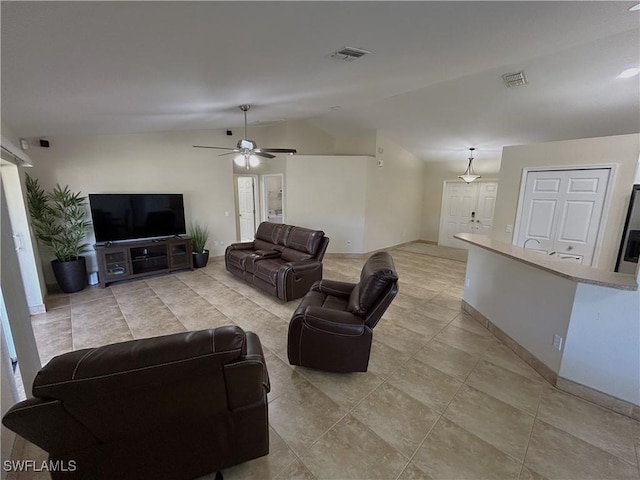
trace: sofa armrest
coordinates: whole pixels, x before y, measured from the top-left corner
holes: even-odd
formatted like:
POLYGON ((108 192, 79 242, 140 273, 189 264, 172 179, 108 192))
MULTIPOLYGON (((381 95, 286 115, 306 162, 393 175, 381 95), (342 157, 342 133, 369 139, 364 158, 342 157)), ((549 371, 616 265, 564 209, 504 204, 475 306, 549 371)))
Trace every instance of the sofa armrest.
POLYGON ((304 313, 304 326, 329 333, 350 336, 360 336, 365 332, 364 319, 349 312, 324 308, 316 306, 308 306, 304 313))
POLYGON ((326 280, 324 279, 316 283, 313 288, 316 291, 328 294, 334 296, 344 298, 348 298, 353 290, 357 284, 353 283, 344 282, 331 280, 326 280))
POLYGON ((322 263, 316 260, 312 259, 307 259, 309 260, 304 260, 285 263, 281 268, 286 269, 291 269, 295 274, 309 272, 313 271, 322 266, 322 263))
POLYGON ((242 242, 230 244, 227 248, 227 250, 250 250, 255 248, 254 242, 252 241, 250 242, 242 242))
POLYGON ((21 402, 11 407, 3 417, 2 422, 5 426, 46 451, 50 453, 62 452, 97 444, 98 441, 85 426, 68 414, 62 406, 61 402, 53 399, 32 398, 21 402))
POLYGON ((241 360, 224 365, 224 372, 228 404, 229 408, 234 411, 254 406, 263 400, 266 404, 266 395, 270 390, 270 385, 268 373, 260 341, 257 335, 252 332, 246 332, 246 353, 241 360))

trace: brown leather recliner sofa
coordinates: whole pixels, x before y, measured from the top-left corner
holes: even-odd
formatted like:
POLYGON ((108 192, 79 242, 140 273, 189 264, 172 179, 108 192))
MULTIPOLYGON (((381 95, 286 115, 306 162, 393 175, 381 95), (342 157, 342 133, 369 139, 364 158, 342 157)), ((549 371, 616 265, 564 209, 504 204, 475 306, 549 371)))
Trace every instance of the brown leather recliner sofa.
POLYGON ((132 341, 76 351, 55 357, 37 374, 33 386, 33 398, 16 404, 4 415, 3 424, 49 453, 50 465, 57 466, 51 473, 53 479, 112 480, 171 480, 192 479, 269 453, 267 398, 269 381, 260 341, 256 335, 232 325, 213 329, 132 341))
POLYGON ((360 275, 360 280, 357 284, 328 280, 323 280, 316 282, 302 300, 291 318, 288 335, 288 357, 290 364, 336 372, 367 372, 373 335, 372 331, 398 292, 398 278, 392 258, 387 252, 377 252, 367 259, 360 275))
POLYGON ((283 224, 263 222, 259 225, 253 242, 234 243, 228 246, 225 253, 225 265, 227 270, 238 277, 286 302, 304 296, 314 282, 322 278, 322 260, 329 242, 323 231, 283 224))

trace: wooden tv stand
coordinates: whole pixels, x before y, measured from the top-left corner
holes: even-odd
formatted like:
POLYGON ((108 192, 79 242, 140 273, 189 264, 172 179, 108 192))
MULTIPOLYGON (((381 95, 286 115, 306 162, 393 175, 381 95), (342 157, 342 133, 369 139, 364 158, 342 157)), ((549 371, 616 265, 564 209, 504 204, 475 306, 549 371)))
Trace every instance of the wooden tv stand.
POLYGON ((191 238, 185 237, 172 237, 165 239, 131 241, 115 243, 95 244, 94 248, 96 252, 99 272, 99 286, 104 289, 108 284, 117 281, 136 278, 148 275, 184 269, 193 269, 191 238))

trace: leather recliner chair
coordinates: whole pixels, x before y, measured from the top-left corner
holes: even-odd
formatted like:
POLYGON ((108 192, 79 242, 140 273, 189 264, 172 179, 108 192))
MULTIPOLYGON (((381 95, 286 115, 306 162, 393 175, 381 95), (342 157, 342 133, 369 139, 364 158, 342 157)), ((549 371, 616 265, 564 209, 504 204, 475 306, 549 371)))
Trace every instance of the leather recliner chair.
POLYGON ((355 284, 329 280, 315 282, 294 313, 289 327, 288 338, 288 357, 290 364, 336 372, 367 372, 373 334, 372 331, 398 292, 398 278, 392 258, 387 252, 378 252, 369 257, 362 270, 359 283, 355 284))
POLYGON ((256 335, 232 325, 213 329, 132 341, 76 351, 55 357, 36 376, 33 386, 34 397, 13 406, 2 419, 4 425, 48 452, 52 479, 112 480, 117 479, 181 480, 192 479, 269 453, 267 398, 269 381, 260 341, 256 335))

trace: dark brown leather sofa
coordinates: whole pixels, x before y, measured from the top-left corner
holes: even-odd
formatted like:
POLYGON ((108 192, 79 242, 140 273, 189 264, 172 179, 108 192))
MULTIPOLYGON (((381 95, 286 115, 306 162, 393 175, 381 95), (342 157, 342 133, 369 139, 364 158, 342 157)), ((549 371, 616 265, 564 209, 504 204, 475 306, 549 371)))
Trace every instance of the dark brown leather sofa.
POLYGON ((323 231, 289 225, 263 222, 259 225, 253 242, 234 243, 228 246, 225 253, 225 265, 227 270, 238 277, 286 302, 304 296, 314 282, 322 278, 322 260, 329 242, 323 231))
POLYGON ((362 270, 359 283, 355 284, 329 280, 323 280, 316 282, 305 296, 294 313, 289 327, 288 338, 288 357, 290 364, 336 372, 367 372, 373 334, 372 331, 398 292, 398 278, 392 258, 387 252, 377 252, 368 258, 362 270))
POLYGON ((259 337, 234 326, 224 326, 217 329, 183 333, 75 351, 53 358, 36 376, 33 386, 33 398, 19 403, 10 409, 3 418, 4 425, 48 452, 50 462, 59 467, 52 474, 52 479, 113 480, 171 480, 192 479, 269 453, 267 399, 269 381, 259 337))

